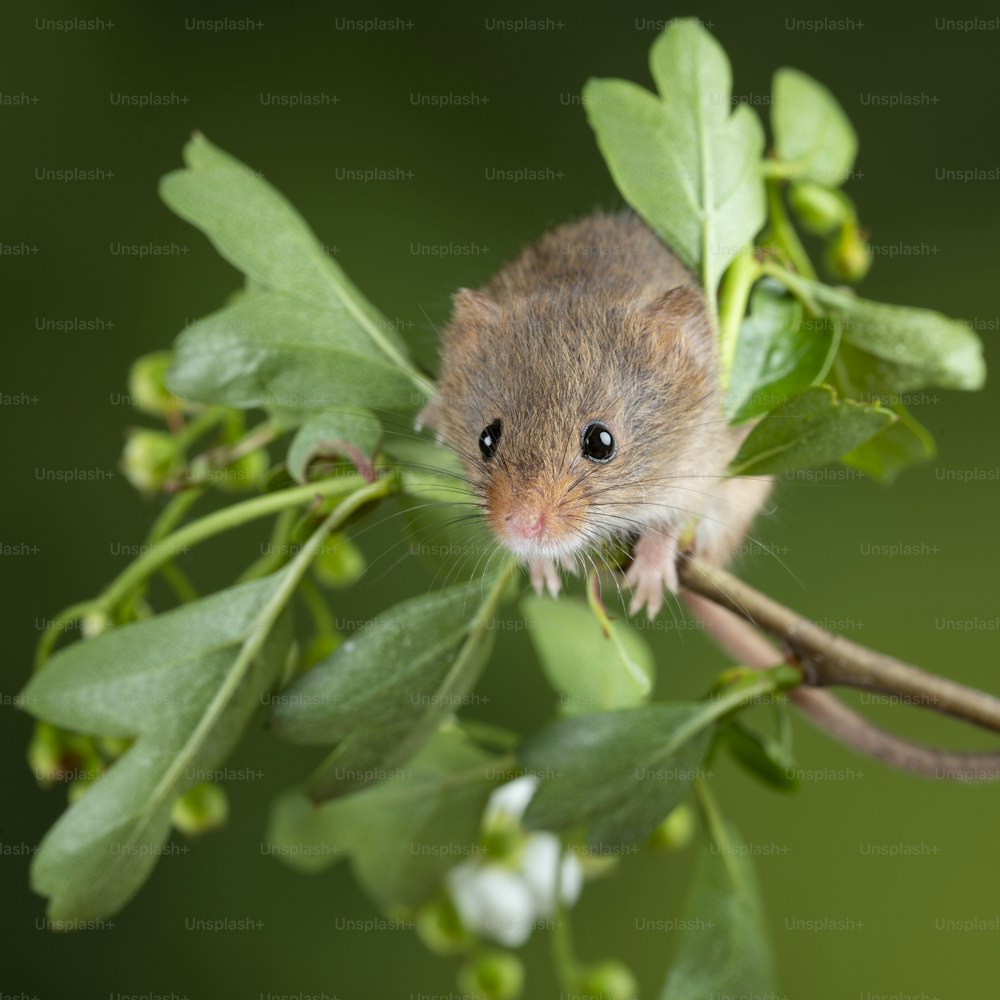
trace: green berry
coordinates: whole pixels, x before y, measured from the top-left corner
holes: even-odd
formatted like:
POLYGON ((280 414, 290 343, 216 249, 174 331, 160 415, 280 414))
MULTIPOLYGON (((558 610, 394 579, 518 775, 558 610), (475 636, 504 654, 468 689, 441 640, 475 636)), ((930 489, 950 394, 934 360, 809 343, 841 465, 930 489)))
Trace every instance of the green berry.
POLYGON ((478 1000, 514 1000, 521 995, 524 978, 523 964, 517 956, 509 952, 498 950, 494 950, 481 953, 463 965, 458 974, 458 984, 461 991, 469 996, 478 1000))
POLYGON ((174 826, 189 836, 200 834, 219 828, 225 823, 228 817, 228 799, 223 788, 209 782, 204 782, 191 788, 174 803, 171 819, 174 826))
POLYGON ((176 440, 170 433, 148 430, 136 430, 131 433, 123 451, 121 462, 122 471, 131 484, 143 494, 152 494, 159 490, 180 464, 180 455, 176 440))
POLYGON ((683 803, 678 806, 656 827, 649 839, 649 846, 656 850, 667 852, 681 850, 689 845, 694 835, 696 825, 694 815, 689 805, 683 803))
POLYGON ((789 191, 789 201, 796 216, 805 230, 816 235, 827 235, 855 217, 853 205, 847 197, 841 192, 810 181, 803 181, 792 185, 789 191))
POLYGON ((638 984, 630 969, 621 962, 614 960, 606 960, 591 967, 585 971, 579 982, 578 991, 582 1000, 635 1000, 638 996, 638 984))
POLYGON ((173 361, 172 353, 168 351, 161 351, 142 356, 132 364, 128 377, 128 387, 132 402, 137 409, 154 416, 161 416, 169 412, 179 411, 181 407, 180 400, 166 389, 165 377, 173 361))

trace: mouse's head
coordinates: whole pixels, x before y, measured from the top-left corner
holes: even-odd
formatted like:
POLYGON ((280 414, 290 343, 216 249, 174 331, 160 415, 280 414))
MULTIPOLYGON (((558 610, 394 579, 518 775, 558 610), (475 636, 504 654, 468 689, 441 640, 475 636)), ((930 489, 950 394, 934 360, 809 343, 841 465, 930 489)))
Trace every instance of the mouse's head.
POLYGON ((567 558, 605 538, 638 533, 651 521, 678 524, 687 517, 652 509, 671 482, 695 475, 715 446, 724 424, 719 409, 713 333, 700 291, 688 285, 671 291, 646 304, 624 301, 601 303, 569 291, 547 289, 544 295, 506 300, 502 305, 485 294, 464 289, 456 295, 453 319, 443 339, 442 368, 437 394, 419 418, 460 453, 493 534, 520 559, 567 558))

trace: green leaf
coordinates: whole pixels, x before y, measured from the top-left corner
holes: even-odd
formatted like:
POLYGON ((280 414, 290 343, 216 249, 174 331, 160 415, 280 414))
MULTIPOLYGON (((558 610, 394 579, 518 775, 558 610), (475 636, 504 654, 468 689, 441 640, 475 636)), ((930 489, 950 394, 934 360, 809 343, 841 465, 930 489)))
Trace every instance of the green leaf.
POLYGON ((361 885, 383 906, 416 906, 437 889, 446 870, 474 854, 479 837, 481 816, 492 789, 504 775, 501 767, 490 768, 495 758, 476 747, 453 728, 437 732, 416 756, 377 786, 314 807, 301 791, 284 797, 273 807, 269 836, 273 853, 300 870, 317 872, 347 853, 361 885))
POLYGON ((769 785, 785 792, 797 789, 796 762, 788 747, 777 739, 736 719, 725 728, 722 735, 726 748, 745 768, 769 785))
POLYGON ((541 782, 525 813, 525 824, 531 828, 560 831, 586 825, 591 846, 617 846, 640 843, 681 800, 708 750, 716 714, 711 703, 653 705, 558 719, 524 742, 518 754, 526 770, 537 774, 541 782))
POLYGON ((393 405, 370 393, 380 388, 394 399, 396 408, 416 409, 430 391, 410 364, 404 343, 383 316, 370 304, 326 252, 288 201, 253 171, 197 134, 184 150, 188 168, 163 177, 159 192, 170 208, 205 232, 221 255, 247 275, 248 291, 229 308, 188 329, 179 341, 179 353, 168 382, 189 399, 250 407, 273 402, 294 409, 318 409, 339 404, 393 405), (308 406, 296 403, 311 396, 313 387, 319 387, 318 400, 308 406), (330 367, 339 386, 322 390, 330 367), (212 363, 214 351, 232 351, 212 363), (311 368, 318 363, 321 370, 311 377, 311 368), (273 397, 292 396, 291 404, 273 397), (360 382, 350 391, 354 374, 360 382))
POLYGON ((287 460, 288 470, 299 483, 306 483, 309 463, 318 456, 346 456, 360 473, 370 481, 374 480, 373 458, 378 448, 381 430, 378 418, 369 411, 361 408, 343 407, 321 412, 310 418, 299 428, 290 445, 287 460))
POLYGON ((272 804, 267 838, 268 852, 292 868, 305 874, 318 874, 337 862, 345 860, 348 856, 351 824, 350 813, 341 808, 351 797, 319 806, 301 789, 294 789, 281 796, 272 804))
POLYGON ((848 179, 857 153, 858 143, 855 131, 844 111, 827 88, 806 74, 792 68, 781 68, 775 75, 773 83, 773 100, 771 120, 777 154, 784 161, 795 168, 795 176, 808 179, 832 187, 838 187, 848 179))
POLYGON ((722 839, 704 844, 682 915, 683 928, 674 961, 660 1000, 690 1000, 703 997, 744 996, 777 996, 771 946, 766 933, 766 923, 759 889, 746 847, 733 827, 724 823, 722 839))
POLYGON ((750 312, 741 325, 727 395, 726 410, 735 424, 767 412, 797 393, 823 379, 832 363, 840 339, 836 324, 822 317, 803 320, 803 309, 799 300, 782 290, 776 282, 765 280, 757 285, 751 297, 750 312))
POLYGON ((749 244, 765 222, 765 198, 760 162, 764 145, 763 129, 755 112, 744 104, 732 109, 730 64, 722 48, 695 19, 673 20, 653 44, 650 55, 651 70, 660 94, 659 98, 639 86, 620 80, 589 80, 584 90, 584 102, 602 154, 623 197, 688 265, 699 274, 712 302, 722 272, 745 245, 749 244))
POLYGON ((628 707, 642 703, 652 691, 654 672, 653 656, 642 636, 625 621, 612 622, 610 634, 605 635, 600 624, 583 600, 568 598, 556 601, 546 598, 530 596, 521 601, 521 612, 527 624, 530 636, 546 676, 560 694, 562 710, 568 713, 590 712, 628 707))
POLYGON ((848 400, 838 400, 835 392, 830 386, 819 386, 808 389, 772 410, 750 432, 730 466, 732 475, 761 474, 775 474, 785 470, 809 468, 835 461, 869 439, 889 425, 895 418, 892 412, 876 404, 863 404, 848 400))
POLYGON ((862 445, 841 458, 843 464, 860 470, 884 484, 890 484, 908 467, 929 461, 935 456, 936 448, 932 435, 909 412, 902 404, 896 403, 891 407, 898 417, 897 421, 862 445))
POLYGON ((113 914, 131 898, 147 878, 168 835, 172 805, 189 788, 204 780, 229 754, 277 678, 293 639, 288 614, 280 615, 255 656, 248 656, 285 577, 283 573, 238 586, 156 617, 116 629, 62 650, 29 682, 22 703, 31 714, 68 730, 135 741, 101 778, 63 814, 44 839, 32 866, 32 887, 50 898, 49 915, 54 920, 84 920, 113 914))
POLYGON ((986 372, 980 339, 967 324, 927 309, 892 305, 868 301, 817 282, 804 282, 817 303, 841 320, 844 338, 856 347, 909 374, 903 381, 907 390, 929 385, 962 390, 979 390, 985 382, 986 372))
POLYGON ((481 628, 473 650, 469 648, 470 634, 477 620, 479 588, 464 584, 402 602, 367 623, 323 661, 285 688, 272 712, 271 723, 276 736, 299 744, 339 745, 312 783, 311 792, 320 799, 341 795, 377 781, 410 756, 437 727, 444 716, 461 708, 485 661, 489 646, 481 628))
POLYGON ((174 363, 167 380, 173 391, 185 398, 243 408, 270 406, 286 410, 313 412, 350 406, 368 406, 396 410, 412 409, 415 401, 413 383, 401 367, 374 347, 364 332, 331 309, 279 292, 268 292, 249 296, 192 324, 176 339, 174 363))

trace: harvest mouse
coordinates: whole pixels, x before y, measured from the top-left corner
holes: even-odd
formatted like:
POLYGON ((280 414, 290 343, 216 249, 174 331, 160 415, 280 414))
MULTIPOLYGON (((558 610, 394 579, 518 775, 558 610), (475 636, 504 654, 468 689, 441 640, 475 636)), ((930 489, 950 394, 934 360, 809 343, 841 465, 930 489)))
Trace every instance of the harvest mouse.
POLYGON ((502 269, 479 291, 462 289, 455 295, 453 317, 443 335, 441 373, 436 394, 418 418, 460 454, 490 528, 500 543, 529 566, 534 587, 556 596, 560 588, 559 567, 574 572, 602 542, 636 540, 626 578, 633 591, 631 614, 646 607, 652 619, 663 605, 663 591, 678 592, 676 562, 679 544, 720 565, 734 552, 771 487, 767 479, 725 479, 725 471, 747 429, 730 429, 722 410, 716 363, 716 334, 696 278, 635 214, 598 214, 553 230, 502 269))

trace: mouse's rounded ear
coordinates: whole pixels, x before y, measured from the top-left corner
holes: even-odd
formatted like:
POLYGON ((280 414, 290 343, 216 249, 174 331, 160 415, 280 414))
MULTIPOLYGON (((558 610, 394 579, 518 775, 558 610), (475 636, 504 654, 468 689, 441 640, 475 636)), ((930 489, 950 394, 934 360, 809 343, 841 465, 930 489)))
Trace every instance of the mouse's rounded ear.
POLYGON ((450 341, 473 329, 480 329, 484 326, 497 324, 501 316, 501 307, 496 301, 484 292, 461 287, 453 296, 453 304, 452 319, 444 335, 445 341, 450 341))
POLYGON ((675 349, 683 344, 690 352, 706 363, 713 361, 716 355, 716 336, 702 290, 696 285, 691 284, 676 287, 659 296, 640 311, 647 329, 653 332, 663 346, 675 349))

